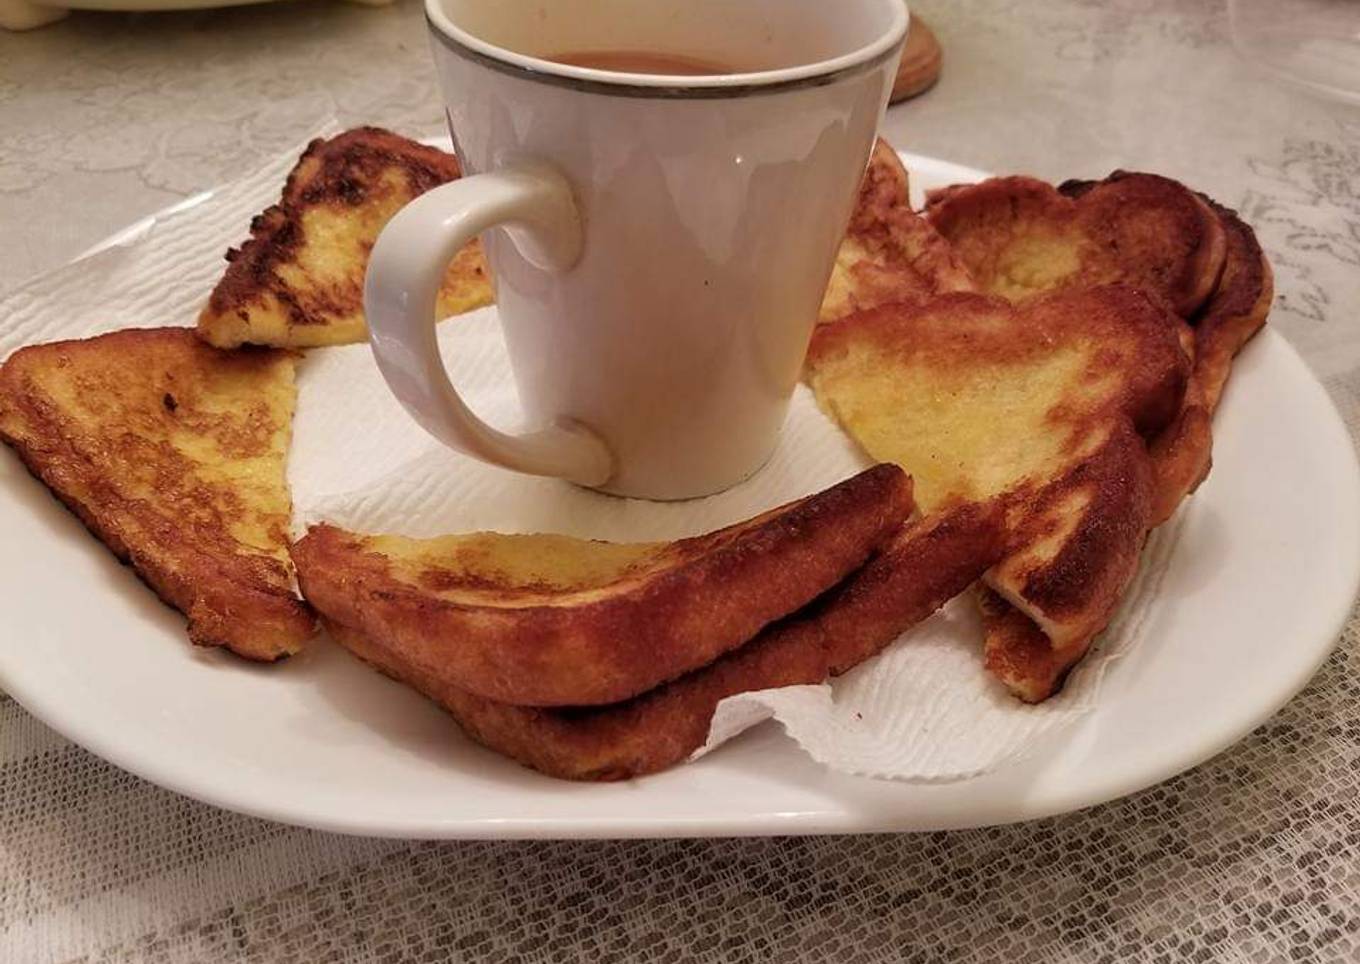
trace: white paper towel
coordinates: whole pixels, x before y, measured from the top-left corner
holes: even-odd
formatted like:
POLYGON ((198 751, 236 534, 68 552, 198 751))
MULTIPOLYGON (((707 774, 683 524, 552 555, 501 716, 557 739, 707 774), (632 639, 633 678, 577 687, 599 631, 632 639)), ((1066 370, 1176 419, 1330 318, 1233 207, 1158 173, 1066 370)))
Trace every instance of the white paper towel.
MULTIPOLYGON (((424 536, 463 531, 550 532, 621 541, 664 540, 702 533, 831 486, 869 464, 855 445, 820 412, 806 388, 798 388, 775 456, 753 479, 710 499, 657 504, 600 495, 558 481, 521 476, 449 452, 425 436, 386 391, 366 345, 310 351, 299 367, 299 400, 290 474, 298 526, 324 519, 357 530, 424 536)), ((918 781, 960 780, 1014 761, 1094 706, 1105 667, 1136 642, 1180 527, 1175 521, 1153 535, 1141 572, 1120 615, 1097 649, 1070 677, 1062 694, 1035 708, 1018 703, 981 669, 980 627, 970 599, 962 598, 904 636, 878 658, 829 683, 742 694, 721 704, 706 749, 773 715, 807 753, 833 770, 918 781)), ((296 151, 239 180, 159 217, 115 245, 24 286, 0 303, 0 357, 23 344, 131 327, 190 324, 223 268, 222 252, 244 239, 251 216, 276 199, 296 151)), ((452 376, 473 409, 500 428, 516 429, 517 402, 494 307, 448 321, 438 337, 452 376)))

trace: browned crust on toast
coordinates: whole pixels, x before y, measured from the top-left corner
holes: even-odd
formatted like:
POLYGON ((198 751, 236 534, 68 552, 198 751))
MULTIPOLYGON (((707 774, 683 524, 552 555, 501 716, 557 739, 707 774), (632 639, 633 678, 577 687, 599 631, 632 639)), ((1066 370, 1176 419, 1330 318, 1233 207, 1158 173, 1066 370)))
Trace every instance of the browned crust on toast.
POLYGON ((293 212, 307 206, 355 206, 365 202, 367 187, 382 173, 395 167, 408 179, 413 195, 460 177, 461 169, 455 156, 376 127, 358 127, 331 138, 311 140, 286 180, 280 201, 254 218, 250 226, 251 236, 241 247, 227 251, 228 269, 209 297, 209 309, 222 315, 256 303, 262 291, 269 291, 286 305, 292 325, 325 325, 336 310, 350 310, 358 304, 352 290, 319 291, 304 299, 279 284, 273 272, 278 264, 290 261, 303 239, 293 212))
MULTIPOLYGON (((1154 485, 1152 527, 1159 526, 1173 514, 1185 498, 1195 491, 1208 475, 1212 464, 1212 413, 1207 406, 1197 370, 1193 366, 1177 415, 1165 428, 1147 443, 1152 463, 1154 485)), ((1193 331, 1188 340, 1193 353, 1193 331)))
POLYGON ((835 590, 815 611, 817 621, 826 634, 830 674, 842 674, 882 650, 886 645, 962 591, 1002 557, 1008 543, 1005 504, 1001 500, 954 505, 912 523, 862 569, 835 590))
POLYGON ((1223 273, 1218 288, 1195 325, 1196 343, 1196 376, 1201 384, 1208 411, 1216 411, 1236 353, 1265 325, 1274 296, 1273 272, 1252 228, 1240 219, 1235 212, 1206 198, 1224 224, 1228 240, 1227 256, 1223 273))
POLYGON ((386 675, 407 684, 444 707, 472 740, 550 776, 579 780, 620 780, 655 772, 681 762, 704 743, 714 710, 722 698, 749 689, 819 682, 825 675, 825 658, 817 625, 804 622, 784 624, 714 663, 624 703, 584 708, 539 708, 495 702, 462 689, 433 672, 407 662, 372 637, 323 617, 323 624, 334 640, 386 675))
POLYGON ((896 151, 884 138, 880 137, 876 141, 863 177, 847 229, 847 234, 866 234, 880 232, 884 214, 899 208, 910 207, 909 175, 896 151))
POLYGON ((1050 696, 1110 619, 1135 571, 1148 530, 1166 520, 1207 475, 1211 464, 1213 414, 1234 355, 1264 322, 1272 298, 1270 269, 1250 228, 1231 211, 1169 179, 1119 170, 1103 181, 1068 181, 1058 189, 1029 177, 1002 178, 931 192, 926 217, 955 247, 982 290, 1023 302, 1056 291, 1119 281, 1139 288, 1194 325, 1181 328, 1182 344, 1192 362, 1182 392, 1147 396, 1160 404, 1141 418, 1129 411, 1146 448, 1126 428, 1117 430, 1094 459, 1046 487, 1012 493, 1013 552, 989 573, 983 606, 988 668, 1020 697, 1034 702, 1050 696), (1065 517, 1045 511, 1084 488, 1096 494, 1074 536, 1053 559, 1042 555, 1044 528, 1065 517), (1177 407, 1169 411, 1162 403, 1174 398, 1177 407))
POLYGON ((911 208, 907 174, 893 148, 881 138, 876 144, 838 254, 833 273, 819 313, 819 323, 831 323, 854 312, 893 302, 921 303, 940 293, 975 290, 971 276, 949 243, 928 222, 911 208))
POLYGON ((1231 211, 1173 181, 1153 175, 1116 171, 1102 181, 1068 180, 1055 189, 1033 178, 998 178, 979 185, 959 185, 933 194, 927 211, 932 222, 958 246, 987 291, 1005 286, 997 280, 1009 252, 1038 237, 1051 252, 1068 253, 1077 267, 1069 274, 1042 278, 1035 290, 1117 279, 1145 288, 1195 325, 1190 346, 1195 364, 1179 415, 1150 445, 1155 480, 1152 525, 1163 523, 1207 475, 1211 467, 1212 415, 1235 353, 1264 322, 1271 298, 1269 267, 1251 230, 1231 211))
MULTIPOLYGON (((1041 366, 1075 348, 1082 362, 1065 377, 1063 393, 1040 423, 1025 415, 1020 423, 1061 447, 1032 465, 1004 491, 977 494, 998 497, 1007 510, 1008 552, 986 575, 987 583, 1032 619, 1074 663, 1111 617, 1134 570, 1149 529, 1155 491, 1148 440, 1158 438, 1179 415, 1192 364, 1183 349, 1189 334, 1185 324, 1140 290, 1121 285, 1058 290, 1016 305, 994 297, 958 294, 941 297, 919 307, 898 305, 865 312, 816 331, 809 357, 815 389, 832 391, 823 378, 847 379, 872 360, 899 357, 906 371, 924 370, 939 376, 937 384, 918 389, 952 399, 955 368, 993 373, 1003 383, 1016 363, 1041 366)), ((913 451, 902 466, 927 478, 949 457, 952 436, 913 451)), ((1047 679, 1002 678, 1021 698, 1042 699, 1060 676, 1047 679)), ((1010 442, 1005 423, 983 429, 985 439, 1010 442)), ((990 666, 1003 667, 1003 653, 989 630, 990 666)), ((1001 383, 983 390, 972 380, 966 392, 997 391, 1012 404, 1001 383)), ((957 425, 945 409, 950 432, 974 429, 957 425)), ((890 450, 870 449, 877 458, 890 458, 890 450)), ((942 504, 938 489, 924 505, 942 504)), ((1022 392, 1029 383, 1022 374, 1014 384, 1022 392)))
POLYGON ((953 244, 981 290, 1014 298, 1059 288, 1124 282, 1144 289, 1183 317, 1191 317, 1214 291, 1223 266, 1227 240, 1219 217, 1198 195, 1172 179, 1145 173, 1117 171, 1101 182, 1068 182, 1065 193, 1038 179, 1022 176, 994 178, 972 185, 960 185, 933 192, 927 200, 926 218, 953 244))
MULTIPOLYGON (((228 348, 254 342, 302 348, 362 339, 363 283, 368 251, 385 219, 363 221, 355 215, 373 210, 373 205, 397 206, 461 175, 460 164, 455 156, 377 127, 358 127, 329 138, 312 140, 287 178, 280 201, 252 219, 249 240, 227 252, 228 269, 213 290, 198 322, 199 335, 218 347, 228 348), (303 217, 321 209, 336 212, 354 230, 361 249, 342 256, 352 258, 345 270, 328 277, 309 275, 304 283, 282 277, 280 268, 295 267, 304 244, 329 244, 325 238, 307 238, 303 217)), ((486 269, 479 241, 474 241, 459 253, 446 279, 446 289, 485 281, 486 269)), ((489 293, 468 303, 449 306, 447 310, 462 310, 489 301, 489 293)))
MULTIPOLYGON (((203 344, 186 328, 120 331, 92 339, 51 343, 18 350, 0 369, 0 435, 18 454, 25 464, 122 562, 127 563, 163 600, 188 616, 188 635, 196 645, 225 647, 250 660, 271 661, 298 651, 316 628, 313 614, 291 589, 291 574, 283 561, 242 545, 229 534, 223 508, 235 503, 235 493, 222 485, 195 481, 183 457, 164 446, 149 446, 132 427, 108 423, 102 436, 94 438, 70 423, 60 408, 29 380, 35 366, 78 364, 82 355, 98 352, 128 357, 130 367, 120 377, 150 376, 145 367, 169 356, 180 379, 190 378, 199 366, 261 372, 287 355, 275 351, 221 352, 203 344), (156 466, 161 505, 126 491, 115 466, 135 461, 156 466)), ((250 432, 224 437, 223 445, 253 446, 250 432)), ((287 542, 284 517, 277 532, 279 554, 287 542)), ((165 405, 171 409, 174 399, 167 393, 165 405)))
POLYGON ((1151 518, 1153 528, 1168 520, 1184 499, 1196 490, 1208 475, 1212 462, 1212 414, 1204 400, 1203 390, 1197 378, 1192 374, 1181 411, 1173 423, 1149 443, 1154 485, 1151 518))
POLYGON ((699 667, 747 641, 766 624, 796 610, 845 577, 892 536, 912 509, 910 480, 898 467, 879 465, 821 493, 741 524, 671 545, 674 563, 622 589, 565 605, 541 604, 514 608, 452 601, 394 577, 386 557, 366 550, 362 538, 329 526, 314 527, 292 550, 304 596, 325 616, 403 653, 403 659, 451 685, 500 702, 542 706, 604 704, 624 700, 699 667))
POLYGON ((988 573, 987 582, 1041 623, 1056 648, 1083 646, 1107 625, 1137 565, 1151 522, 1153 491, 1152 469, 1143 441, 1127 426, 1117 426, 1099 450, 1043 489, 1015 513, 1020 520, 1011 535, 1012 550, 988 573), (1049 536, 1062 534, 1057 553, 1035 552, 1049 536))
POLYGON ((1058 649, 1031 619, 994 591, 979 583, 977 587, 977 602, 984 626, 984 667, 1017 698, 1029 703, 1041 702, 1058 691, 1070 670, 1090 646, 1058 649))
POLYGON ((1126 425, 1116 427, 1097 453, 1011 511, 1018 521, 1010 532, 1008 553, 984 578, 988 588, 980 594, 984 628, 985 667, 1020 699, 1034 703, 1050 697, 1112 619, 1136 570, 1150 528, 1156 492, 1153 463, 1143 441, 1126 425), (1065 532, 1055 555, 1043 550, 1046 537, 1065 532))
MULTIPOLYGON (((1201 195, 1222 223, 1226 239, 1225 264, 1214 291, 1193 323, 1194 365, 1178 417, 1150 441, 1151 491, 1148 528, 1162 524, 1207 475, 1211 467, 1212 417, 1236 353, 1265 323, 1273 296, 1270 267, 1251 229, 1232 211, 1201 195)), ((1126 585, 1136 571, 1136 553, 1125 560, 1123 581, 1098 619, 1090 619, 1088 630, 1071 637, 1044 631, 1036 621, 991 590, 984 590, 981 598, 986 636, 987 667, 1025 701, 1039 701, 1052 694, 1089 647, 1092 638, 1108 625, 1126 585)), ((1078 197, 1093 186, 1088 182, 1068 182, 1061 190, 1078 197)))
POLYGON ((1018 306, 997 297, 966 293, 943 294, 922 305, 897 303, 857 313, 842 324, 818 327, 808 352, 808 366, 813 371, 857 341, 873 342, 884 355, 900 354, 911 364, 941 372, 1047 356, 1066 343, 1079 341, 1090 346, 1082 382, 1093 381, 1113 369, 1120 373, 1118 389, 1091 407, 1058 406, 1047 417, 1054 430, 1067 429, 1076 440, 1091 426, 1126 419, 1143 438, 1154 438, 1176 417, 1191 373, 1191 363, 1181 347, 1183 325, 1140 290, 1121 284, 1051 292, 1018 306))
POLYGON ((1212 420, 1236 354, 1265 324, 1273 297, 1271 269, 1252 231, 1235 213, 1205 198, 1221 219, 1228 240, 1226 262, 1217 288, 1193 326, 1194 367, 1179 417, 1151 445, 1156 488, 1153 511, 1153 526, 1163 523, 1209 474, 1212 458, 1212 420))
POLYGON ((597 707, 536 708, 497 703, 462 690, 442 676, 408 662, 405 654, 342 624, 326 622, 335 640, 386 674, 407 683, 445 708, 472 739, 548 775, 577 780, 620 780, 655 772, 683 761, 704 744, 715 709, 723 698, 742 692, 789 685, 816 683, 849 669, 878 652, 970 584, 1001 549, 1000 515, 995 506, 969 505, 910 526, 865 567, 804 612, 770 626, 746 644, 705 666, 625 702, 597 707))
MULTIPOLYGON (((1162 524, 1211 471, 1212 419, 1236 353, 1265 323, 1273 297, 1272 270, 1252 230, 1234 212, 1200 193, 1199 197, 1217 216, 1225 237, 1224 264, 1214 290, 1200 311, 1190 319, 1194 325, 1191 344, 1194 367, 1179 417, 1151 443, 1156 489, 1153 511, 1153 526, 1162 524)), ((1070 180, 1058 187, 1065 196, 1079 198, 1098 186, 1098 182, 1070 180)), ((1116 171, 1109 180, 1114 181, 1130 176, 1116 171)))

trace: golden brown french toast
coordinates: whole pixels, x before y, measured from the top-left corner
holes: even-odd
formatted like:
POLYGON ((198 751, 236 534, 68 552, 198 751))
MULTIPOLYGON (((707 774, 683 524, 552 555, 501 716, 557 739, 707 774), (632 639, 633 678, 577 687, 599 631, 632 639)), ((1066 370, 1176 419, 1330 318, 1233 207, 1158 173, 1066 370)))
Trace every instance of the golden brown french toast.
POLYGON ((1224 269, 1217 288, 1201 315, 1195 319, 1195 373, 1204 395, 1204 402, 1210 412, 1216 411, 1236 353, 1265 325, 1274 296, 1273 273, 1252 229, 1232 211, 1206 198, 1219 216, 1227 235, 1227 253, 1224 269))
MULTIPOLYGON (((1250 228, 1226 208, 1163 177, 1117 171, 1103 181, 1068 181, 1056 189, 1029 178, 1002 178, 934 193, 929 200, 927 216, 956 246, 983 288, 1020 301, 1047 291, 1114 279, 1146 289, 1195 325, 1192 333, 1181 335, 1194 364, 1175 418, 1150 440, 1150 503, 1146 514, 1152 527, 1165 521, 1210 472, 1212 444, 1212 416, 1236 351, 1263 325, 1272 299, 1270 268, 1250 228)), ((983 616, 987 629, 988 666, 1025 699, 1042 699, 1055 687, 1085 648, 1044 615, 1041 607, 1021 605, 1018 612, 1001 594, 984 594, 983 616)))
POLYGON ((941 296, 921 306, 893 305, 861 313, 815 332, 809 351, 809 381, 821 405, 856 438, 872 458, 910 467, 916 500, 927 513, 945 504, 990 499, 1036 481, 1052 480, 1100 447, 1116 422, 1127 419, 1146 437, 1164 426, 1177 412, 1190 365, 1179 343, 1179 322, 1137 290, 1117 285, 1062 291, 1015 306, 997 297, 964 293, 941 296))
POLYGON ((819 312, 819 323, 832 322, 857 311, 892 302, 920 303, 939 293, 976 290, 970 276, 952 248, 926 220, 911 209, 907 173, 893 148, 880 138, 873 152, 819 312))
POLYGON ((603 704, 622 701, 706 664, 749 640, 765 625, 805 605, 858 567, 899 529, 912 509, 911 482, 897 467, 874 467, 828 490, 710 534, 671 543, 616 544, 549 535, 472 534, 422 540, 358 535, 325 525, 315 527, 292 548, 303 595, 331 621, 354 628, 412 665, 460 689, 500 702, 542 706, 603 704))
MULTIPOLYGON (((1252 229, 1235 212, 1203 194, 1196 194, 1198 198, 1217 218, 1224 237, 1223 267, 1207 300, 1185 317, 1194 325, 1195 378, 1201 385, 1201 402, 1211 413, 1216 408, 1234 356, 1265 323, 1273 297, 1273 278, 1270 265, 1252 229)), ((1077 201, 1106 185, 1149 176, 1115 171, 1104 182, 1069 180, 1058 187, 1060 193, 1077 201)))
POLYGON ((1019 697, 1028 701, 1039 701, 1054 693, 1068 670, 1079 661, 1111 619, 1136 571, 1145 539, 1152 526, 1153 471, 1146 444, 1127 422, 1118 422, 1095 450, 1084 456, 1062 475, 1033 492, 1016 493, 1017 501, 1010 505, 1009 551, 985 576, 987 585, 1044 635, 1049 644, 1049 661, 1042 676, 1017 674, 1007 665, 1014 662, 1007 637, 999 632, 991 611, 983 609, 986 666, 1019 697))
POLYGON ((1034 621, 981 582, 976 588, 978 603, 984 626, 984 664, 989 672, 1008 687, 1014 695, 1026 702, 1037 703, 1056 692, 1068 672, 1084 654, 1075 648, 1057 648, 1034 621))
POLYGON ((287 548, 291 501, 284 474, 295 398, 293 354, 271 350, 220 351, 203 343, 187 327, 120 331, 89 339, 36 345, 16 351, 0 368, 0 434, 29 467, 121 560, 128 562, 163 599, 187 615, 189 638, 198 645, 224 646, 249 659, 272 660, 298 651, 314 630, 314 617, 294 592, 287 548))
POLYGON ((999 515, 992 506, 968 505, 902 529, 872 561, 809 607, 764 629, 755 638, 706 665, 626 701, 603 706, 540 708, 494 702, 460 688, 438 669, 412 661, 409 651, 327 618, 326 628, 339 643, 386 674, 407 683, 445 708, 472 739, 549 775, 577 780, 618 780, 655 772, 685 760, 706 741, 715 706, 726 696, 771 687, 820 682, 869 658, 972 583, 1001 550, 999 515))
MULTIPOLYGON (((456 157, 378 128, 362 127, 310 143, 288 177, 280 201, 252 220, 249 241, 227 253, 228 267, 199 316, 198 333, 211 344, 225 348, 248 344, 301 348, 359 342, 368 337, 363 314, 363 284, 370 250, 382 228, 401 207, 425 191, 461 176, 456 157)), ((480 244, 476 240, 461 250, 448 270, 437 302, 441 318, 491 303, 492 292, 480 244)))
POLYGON ((1239 219, 1236 213, 1204 198, 1219 217, 1227 235, 1227 254, 1218 286, 1200 313, 1193 320, 1193 347, 1194 367, 1180 416, 1152 444, 1156 485, 1153 514, 1154 526, 1168 519, 1185 496, 1192 492, 1210 471, 1212 442, 1212 420, 1237 352, 1264 326, 1273 298, 1272 272, 1251 228, 1239 219))
POLYGON ((1208 404, 1196 370, 1192 368, 1179 413, 1148 445, 1152 461, 1152 524, 1154 528, 1169 519, 1185 498, 1195 491, 1210 471, 1212 456, 1212 411, 1208 404))
MULTIPOLYGON (((1182 347, 1183 323, 1140 291, 1123 285, 1062 290, 1014 305, 1000 298, 965 293, 941 296, 921 306, 889 305, 816 329, 806 369, 820 403, 875 459, 894 462, 913 474, 917 500, 926 513, 970 502, 1000 501, 1007 513, 1008 554, 988 571, 987 583, 1042 627, 1071 666, 1109 620, 1134 569, 1151 521, 1151 461, 1146 445, 1179 413, 1191 366, 1182 347)), ((1001 678, 1022 699, 1043 698, 1062 680, 1001 678)))
POLYGON ((973 185, 958 185, 930 193, 926 210, 928 220, 952 245, 981 291, 1018 301, 1058 289, 1117 283, 1141 288, 1183 317, 1192 317, 1215 289, 1225 260, 1227 237, 1218 215, 1203 199, 1176 181, 1153 174, 1117 172, 1107 179, 1064 193, 1043 181, 1023 176, 993 178, 973 185))
POLYGON ((946 189, 931 196, 928 216, 957 247, 984 289, 1019 301, 1046 291, 1109 281, 1132 284, 1151 292, 1196 326, 1187 346, 1196 364, 1179 414, 1152 443, 1154 488, 1153 524, 1164 522, 1209 473, 1212 447, 1212 414, 1236 352, 1264 322, 1271 300, 1269 267, 1250 228, 1231 211, 1167 178, 1118 170, 1102 181, 1068 180, 1056 189, 1031 178, 1000 178, 946 189))

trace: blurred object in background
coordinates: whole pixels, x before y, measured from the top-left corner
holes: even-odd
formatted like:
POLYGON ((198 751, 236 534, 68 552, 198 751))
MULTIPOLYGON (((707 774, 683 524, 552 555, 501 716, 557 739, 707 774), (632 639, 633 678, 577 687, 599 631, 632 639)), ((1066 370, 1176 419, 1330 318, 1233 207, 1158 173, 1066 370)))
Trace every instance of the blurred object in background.
POLYGON ((25 0, 0 0, 0 29, 15 31, 30 30, 61 19, 68 12, 67 8, 43 5, 25 0))
POLYGON ((890 98, 891 104, 923 93, 935 84, 940 75, 942 63, 942 51, 939 43, 930 27, 913 11, 908 34, 890 98))
MULTIPOLYGON (((73 9, 116 11, 161 11, 212 8, 271 2, 271 0, 0 0, 0 30, 22 31, 40 27, 60 19, 73 9)), ((365 5, 380 6, 388 4, 394 0, 351 0, 365 5)))
POLYGON ((1245 59, 1286 79, 1323 94, 1353 103, 1360 103, 1360 3, 1355 0, 1229 0, 1229 16, 1234 46, 1245 59))

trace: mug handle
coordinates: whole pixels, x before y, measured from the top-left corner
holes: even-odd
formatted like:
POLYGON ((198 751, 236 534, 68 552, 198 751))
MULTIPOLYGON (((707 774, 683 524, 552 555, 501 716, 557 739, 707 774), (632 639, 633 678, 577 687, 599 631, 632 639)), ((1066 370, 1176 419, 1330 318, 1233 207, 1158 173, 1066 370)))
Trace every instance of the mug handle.
POLYGON ((505 434, 486 424, 468 408, 449 379, 435 337, 437 297, 449 262, 466 243, 491 226, 505 225, 520 252, 534 265, 549 271, 566 271, 578 261, 583 243, 580 219, 566 178, 547 165, 531 162, 494 172, 473 175, 436 187, 407 204, 386 224, 371 251, 365 282, 364 303, 372 351, 385 381, 404 408, 426 431, 449 447, 492 464, 530 474, 559 477, 586 486, 602 486, 614 473, 613 457, 601 439, 586 427, 565 418, 549 428, 521 435, 505 434))

